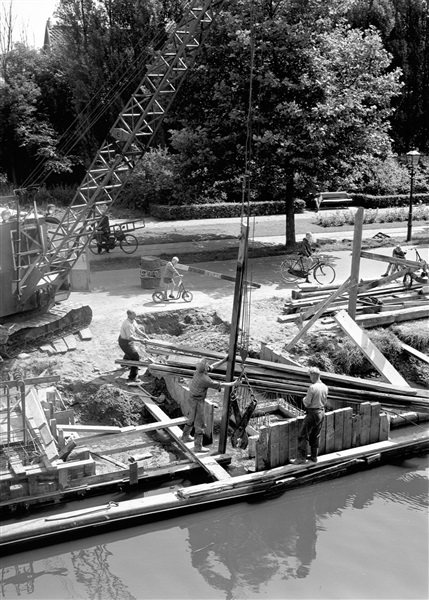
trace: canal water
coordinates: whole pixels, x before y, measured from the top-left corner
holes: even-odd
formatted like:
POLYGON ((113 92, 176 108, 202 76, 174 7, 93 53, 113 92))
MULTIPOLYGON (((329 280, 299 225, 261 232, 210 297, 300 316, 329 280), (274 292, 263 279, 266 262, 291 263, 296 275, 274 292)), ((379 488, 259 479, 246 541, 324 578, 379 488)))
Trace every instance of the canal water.
POLYGON ((244 600, 254 598, 277 599, 428 599, 428 455, 342 478, 287 492, 275 498, 258 502, 234 504, 149 525, 143 525, 8 556, 1 559, 1 597, 5 599, 61 600, 224 599, 244 600))

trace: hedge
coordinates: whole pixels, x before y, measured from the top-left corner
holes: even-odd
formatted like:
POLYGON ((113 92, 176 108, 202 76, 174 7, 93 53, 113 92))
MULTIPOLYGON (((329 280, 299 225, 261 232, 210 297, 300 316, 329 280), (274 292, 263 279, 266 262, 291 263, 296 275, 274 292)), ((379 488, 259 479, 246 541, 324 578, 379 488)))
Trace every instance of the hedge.
MULTIPOLYGON (((352 193, 351 195, 353 199, 353 204, 367 208, 386 208, 402 206, 406 206, 409 204, 410 194, 401 194, 382 196, 377 196, 365 194, 352 193)), ((429 204, 429 193, 415 193, 413 196, 413 204, 417 204, 421 203, 425 204, 429 204)))
MULTIPOLYGON (((223 218, 240 217, 242 210, 242 203, 216 203, 214 204, 207 204, 172 206, 164 205, 150 205, 150 215, 153 217, 163 221, 167 221, 216 218, 223 218)), ((285 214, 285 203, 280 201, 273 201, 269 202, 250 202, 250 216, 260 216, 285 214)), ((295 200, 294 204, 295 208, 295 213, 302 213, 305 209, 305 202, 302 200, 295 200)))

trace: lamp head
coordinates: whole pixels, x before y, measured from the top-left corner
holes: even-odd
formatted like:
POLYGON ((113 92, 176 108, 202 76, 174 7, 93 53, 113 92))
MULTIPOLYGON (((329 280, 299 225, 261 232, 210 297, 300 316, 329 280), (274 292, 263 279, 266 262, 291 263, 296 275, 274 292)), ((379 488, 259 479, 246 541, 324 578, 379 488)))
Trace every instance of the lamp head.
POLYGON ((420 159, 420 154, 417 150, 414 150, 410 151, 406 154, 407 164, 410 167, 414 169, 418 164, 420 159))

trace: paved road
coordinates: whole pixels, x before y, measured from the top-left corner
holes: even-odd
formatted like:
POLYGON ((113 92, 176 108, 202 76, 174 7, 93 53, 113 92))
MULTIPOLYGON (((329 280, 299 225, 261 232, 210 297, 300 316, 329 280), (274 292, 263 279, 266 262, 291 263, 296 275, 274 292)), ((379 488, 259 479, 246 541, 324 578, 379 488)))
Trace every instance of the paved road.
MULTIPOLYGON (((228 310, 232 309, 234 290, 234 283, 189 272, 185 274, 186 287, 194 294, 194 301, 189 304, 179 301, 156 305, 152 301, 152 290, 141 289, 140 272, 138 268, 111 271, 101 271, 91 274, 93 292, 73 293, 70 298, 71 302, 88 303, 93 309, 95 319, 102 319, 104 311, 123 311, 133 305, 139 311, 160 312, 172 307, 220 306, 228 310)), ((283 259, 281 256, 252 259, 248 262, 252 280, 261 284, 262 288, 252 291, 252 301, 273 297, 288 298, 296 284, 288 284, 283 281, 280 274, 280 265, 283 259)), ((337 259, 335 267, 337 275, 336 282, 341 283, 350 275, 351 263, 351 251, 341 251, 329 253, 337 259)), ((362 258, 360 268, 360 277, 366 280, 378 278, 384 270, 385 264, 362 258)), ((194 265, 200 268, 225 274, 236 277, 236 261, 228 261, 200 263, 194 265)), ((429 246, 419 247, 419 251, 424 259, 429 261, 429 246)), ((391 256, 393 248, 387 247, 376 250, 380 254, 391 256)), ((408 252, 408 258, 414 259, 413 252, 408 252)))

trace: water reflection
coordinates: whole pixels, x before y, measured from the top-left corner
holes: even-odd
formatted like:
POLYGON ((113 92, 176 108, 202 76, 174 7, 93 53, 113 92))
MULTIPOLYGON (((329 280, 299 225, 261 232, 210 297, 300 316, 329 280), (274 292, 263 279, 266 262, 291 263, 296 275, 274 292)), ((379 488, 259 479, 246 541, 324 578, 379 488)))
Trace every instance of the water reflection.
MULTIPOLYGON (((332 519, 345 516, 358 509, 358 513, 382 501, 383 518, 388 519, 389 512, 403 506, 408 515, 416 511, 427 511, 428 482, 425 471, 426 459, 414 460, 287 492, 280 497, 265 501, 232 505, 152 524, 104 534, 9 557, 2 558, 2 578, 1 589, 3 598, 78 598, 128 600, 164 598, 251 598, 265 593, 270 582, 271 597, 290 598, 283 590, 295 589, 298 584, 314 590, 307 581, 311 578, 315 565, 326 565, 336 555, 342 559, 341 548, 350 544, 345 530, 340 547, 327 550, 327 537, 322 540, 324 552, 318 551, 320 536, 330 528, 335 531, 332 519), (51 594, 40 595, 41 586, 51 594)), ((415 544, 415 558, 424 560, 427 552, 421 542, 415 544)), ((354 553, 361 551, 361 564, 366 563, 368 546, 363 543, 362 548, 353 548, 354 553)), ((384 543, 383 536, 392 536, 392 542, 398 533, 388 528, 380 537, 380 543, 384 543)), ((415 521, 414 527, 418 528, 421 521, 415 521)), ((378 513, 374 513, 372 519, 378 520, 378 513)), ((336 586, 342 574, 337 573, 336 586)), ((352 525, 363 522, 353 519, 352 525)))
POLYGON ((63 576, 64 577, 68 575, 68 568, 54 568, 51 570, 43 570, 39 571, 35 570, 33 563, 25 563, 2 569, 1 586, 1 597, 6 598, 6 591, 10 585, 18 596, 25 594, 32 594, 35 590, 35 580, 46 575, 59 576, 63 576))

